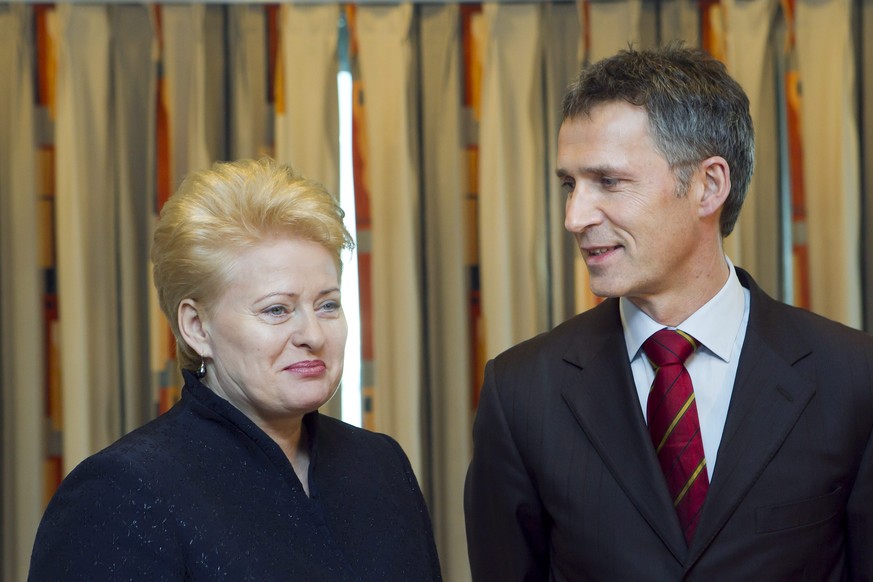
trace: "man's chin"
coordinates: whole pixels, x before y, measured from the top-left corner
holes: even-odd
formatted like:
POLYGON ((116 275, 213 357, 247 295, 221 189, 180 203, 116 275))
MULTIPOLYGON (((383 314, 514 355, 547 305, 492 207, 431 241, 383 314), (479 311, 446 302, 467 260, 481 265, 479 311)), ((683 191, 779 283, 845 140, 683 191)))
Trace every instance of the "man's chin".
POLYGON ((624 290, 617 285, 610 281, 606 281, 599 277, 592 277, 589 271, 589 288, 592 294, 598 297, 602 298, 619 297, 623 294, 624 290))

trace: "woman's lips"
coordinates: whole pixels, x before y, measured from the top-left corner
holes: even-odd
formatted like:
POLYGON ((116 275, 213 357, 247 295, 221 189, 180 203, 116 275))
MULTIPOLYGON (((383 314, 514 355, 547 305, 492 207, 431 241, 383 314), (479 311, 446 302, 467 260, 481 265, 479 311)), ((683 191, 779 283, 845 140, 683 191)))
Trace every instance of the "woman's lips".
POLYGON ((298 362, 287 367, 284 369, 300 376, 308 377, 321 376, 326 370, 326 364, 320 360, 310 360, 306 361, 298 362))

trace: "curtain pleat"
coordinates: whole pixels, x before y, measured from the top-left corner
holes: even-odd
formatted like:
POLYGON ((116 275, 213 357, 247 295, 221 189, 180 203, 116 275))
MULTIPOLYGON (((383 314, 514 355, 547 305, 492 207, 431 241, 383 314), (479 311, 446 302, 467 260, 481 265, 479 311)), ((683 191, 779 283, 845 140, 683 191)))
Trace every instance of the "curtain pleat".
POLYGON ((4 81, 0 86, 0 326, 3 330, 0 346, 0 383, 2 387, 2 473, 4 477, 2 507, 3 568, 0 574, 4 580, 23 580, 26 576, 31 548, 43 506, 42 492, 43 425, 45 369, 43 328, 40 324, 42 287, 40 279, 39 236, 36 189, 36 151, 33 83, 34 55, 32 37, 33 16, 31 6, 13 5, 0 9, 0 76, 4 81))
MULTIPOLYGON (((793 265, 812 310, 850 325, 873 329, 873 75, 873 0, 796 0, 796 52, 777 62, 782 47, 773 35, 777 0, 726 0, 699 4, 690 0, 581 0, 575 3, 501 2, 464 7, 457 4, 363 3, 348 11, 365 105, 357 122, 361 188, 358 200, 365 225, 362 247, 369 250, 364 292, 372 302, 372 337, 369 427, 395 436, 407 453, 429 501, 445 579, 469 580, 462 508, 479 361, 596 304, 579 251, 563 228, 564 202, 554 171, 561 96, 582 62, 594 62, 630 45, 646 48, 675 38, 706 47, 726 63, 749 94, 757 136, 757 168, 736 233, 726 241, 727 252, 772 294, 780 295, 779 272, 793 265), (802 250, 791 265, 780 264, 776 65, 790 61, 802 77, 802 196, 796 196, 793 241, 802 250), (464 42, 469 42, 469 78, 463 74, 464 42)), ((160 410, 168 408, 179 391, 171 337, 156 304, 147 255, 156 211, 185 175, 219 159, 273 155, 339 195, 337 64, 339 4, 217 5, 179 3, 102 5, 73 2, 35 8, 25 3, 0 4, 0 372, 2 380, 3 579, 23 580, 47 488, 50 492, 62 449, 64 474, 88 455, 155 415, 152 374, 161 388, 160 410), (50 65, 36 67, 40 13, 52 14, 50 65), (33 74, 51 70, 56 61, 58 75, 49 79, 44 108, 37 107, 33 74), (53 294, 56 274, 59 322, 47 328, 53 294), (37 176, 42 160, 54 160, 54 176, 37 176), (277 38, 266 12, 280 16, 277 38), (270 111, 270 83, 275 80, 275 111, 270 111), (56 232, 41 232, 55 218, 56 232)), ((325 410, 339 417, 340 397, 325 410)))
POLYGON ((463 511, 463 485, 472 445, 471 434, 470 380, 472 356, 468 326, 468 286, 465 256, 467 247, 466 230, 458 227, 464 223, 465 168, 463 163, 460 20, 458 5, 444 6, 424 6, 420 11, 421 50, 422 160, 427 277, 427 334, 430 399, 430 439, 433 457, 431 511, 443 576, 446 580, 461 581, 469 578, 463 511))
POLYGON ((700 20, 698 2, 691 0, 663 0, 660 4, 661 8, 660 23, 660 37, 662 44, 674 40, 682 40, 689 47, 700 47, 700 20))
POLYGON ((188 173, 209 167, 213 160, 209 152, 206 127, 208 111, 206 89, 207 84, 206 75, 206 14, 207 6, 203 4, 183 5, 162 5, 164 55, 163 64, 166 83, 169 127, 171 191, 175 190, 188 173))
POLYGON ((405 3, 392 6, 359 5, 357 15, 360 73, 368 105, 365 109, 367 133, 367 173, 372 215, 372 294, 375 379, 374 408, 375 430, 393 435, 404 448, 417 475, 426 489, 425 460, 422 437, 422 363, 422 247, 419 169, 419 121, 416 104, 418 80, 413 58, 413 40, 411 33, 413 6, 405 3))
POLYGON ((862 242, 865 278, 864 284, 865 292, 865 328, 868 333, 873 333, 873 0, 863 0, 858 7, 862 11, 859 16, 861 33, 861 63, 862 79, 858 79, 862 86, 862 117, 864 121, 862 132, 863 154, 862 167, 865 181, 863 187, 865 212, 863 226, 863 237, 862 242))
POLYGON ((860 274, 859 270, 860 212, 859 152, 855 99, 855 57, 852 45, 850 0, 798 0, 797 5, 797 34, 798 64, 803 85, 801 112, 803 139, 805 189, 807 196, 808 236, 811 278, 811 298, 813 311, 851 326, 861 327, 860 274))
POLYGON ((203 54, 204 74, 203 78, 204 94, 204 130, 207 155, 210 162, 228 159, 229 152, 228 145, 228 86, 227 79, 225 19, 229 7, 216 4, 206 4, 204 17, 203 54))
POLYGON ((778 146, 774 57, 771 43, 773 22, 778 5, 775 0, 724 0, 723 5, 727 52, 726 57, 729 72, 743 87, 750 99, 750 108, 756 135, 756 166, 745 202, 735 232, 724 242, 727 252, 734 262, 751 272, 761 286, 773 296, 780 296, 779 274, 780 246, 779 225, 778 146))
POLYGON ((268 153, 269 137, 267 133, 268 112, 267 93, 267 67, 266 16, 263 6, 255 5, 236 4, 229 7, 229 66, 231 112, 230 149, 232 159, 249 158, 256 159, 268 153))
POLYGON ((125 32, 114 36, 112 62, 114 90, 114 136, 116 147, 116 165, 118 208, 118 295, 120 299, 119 324, 121 383, 123 402, 122 432, 126 432, 143 424, 153 416, 154 408, 149 355, 149 252, 153 222, 155 161, 155 114, 154 99, 156 88, 156 39, 149 9, 145 6, 120 5, 110 8, 112 30, 125 32))
MULTIPOLYGON (((337 62, 339 5, 298 6, 286 4, 280 8, 281 55, 277 82, 282 82, 281 97, 277 99, 275 124, 276 146, 275 156, 278 160, 291 165, 294 169, 308 178, 321 182, 335 197, 339 197, 339 140, 337 86, 337 62)), ((338 393, 320 411, 341 418, 342 396, 338 393)))
POLYGON ((650 35, 642 33, 643 25, 643 9, 641 0, 600 0, 590 2, 590 22, 589 26, 590 34, 590 48, 586 59, 590 64, 628 47, 629 43, 637 47, 650 45, 643 45, 644 36, 650 44, 650 35))
MULTIPOLYGON (((552 327, 575 314, 576 308, 573 271, 575 258, 579 252, 574 239, 564 228, 565 203, 566 199, 559 180, 555 175, 557 148, 557 133, 562 120, 561 104, 566 87, 578 75, 583 55, 582 36, 576 6, 572 4, 551 4, 546 7, 543 25, 543 36, 545 43, 545 140, 547 188, 546 202, 548 247, 550 271, 548 276, 550 304, 548 327, 552 327)), ((582 288, 579 293, 591 294, 587 288, 582 288)))
POLYGON ((483 12, 487 37, 483 68, 482 95, 479 145, 479 211, 481 300, 484 323, 486 353, 490 358, 517 342, 546 330, 548 315, 545 199, 546 181, 544 151, 543 79, 541 29, 542 6, 531 4, 485 4, 483 12))
POLYGON ((116 203, 111 169, 115 161, 110 141, 109 54, 109 21, 106 6, 61 4, 57 8, 58 59, 56 141, 56 209, 58 304, 59 314, 64 473, 68 472, 84 458, 120 436, 118 348, 118 300, 116 290, 116 203))
POLYGON ((319 181, 335 196, 339 196, 339 165, 337 87, 337 55, 339 4, 301 6, 282 4, 280 13, 282 78, 284 99, 282 104, 277 104, 276 127, 276 158, 289 164, 306 177, 319 181))

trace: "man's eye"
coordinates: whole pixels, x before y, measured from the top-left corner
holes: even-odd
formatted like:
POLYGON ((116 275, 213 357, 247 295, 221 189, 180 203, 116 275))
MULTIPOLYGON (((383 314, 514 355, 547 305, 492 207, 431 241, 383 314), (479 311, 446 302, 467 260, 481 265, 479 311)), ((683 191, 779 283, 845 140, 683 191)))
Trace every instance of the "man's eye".
POLYGON ((618 185, 619 179, 604 176, 600 178, 600 184, 605 188, 613 188, 618 185))
POLYGON ((563 191, 566 195, 571 195, 575 188, 575 182, 568 180, 562 181, 561 187, 563 191))

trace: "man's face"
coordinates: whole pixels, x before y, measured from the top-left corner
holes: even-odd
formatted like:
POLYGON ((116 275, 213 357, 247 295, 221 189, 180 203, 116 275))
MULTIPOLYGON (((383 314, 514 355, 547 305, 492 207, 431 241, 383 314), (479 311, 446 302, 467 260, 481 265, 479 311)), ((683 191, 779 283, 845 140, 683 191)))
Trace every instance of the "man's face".
POLYGON ((565 228, 574 235, 588 269, 592 293, 601 296, 626 296, 639 306, 673 296, 682 297, 685 285, 695 286, 696 257, 702 236, 696 195, 677 195, 678 184, 664 156, 655 149, 649 130, 648 116, 644 109, 622 102, 611 102, 596 106, 589 115, 566 120, 561 127, 558 139, 557 173, 562 180, 567 194, 565 228))

